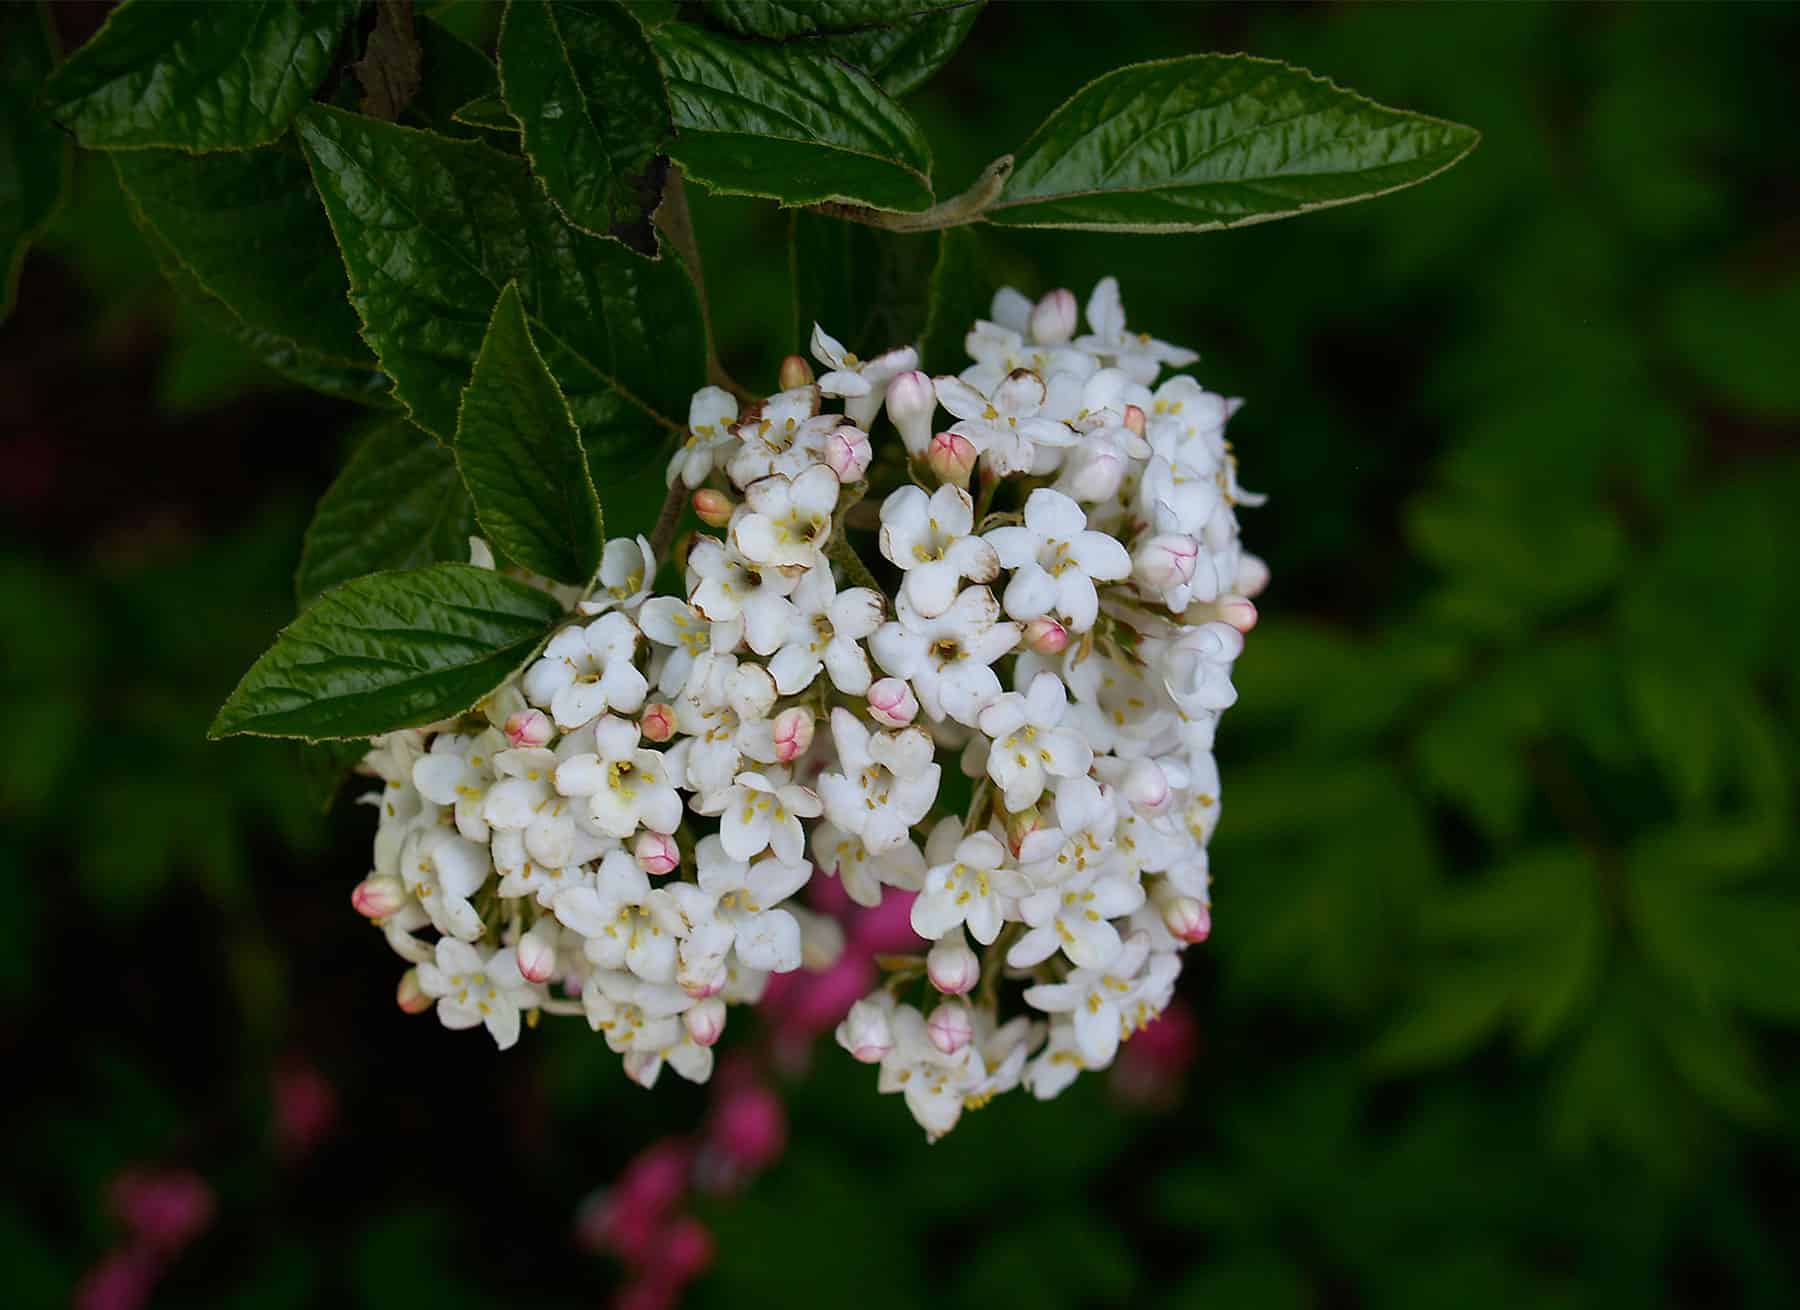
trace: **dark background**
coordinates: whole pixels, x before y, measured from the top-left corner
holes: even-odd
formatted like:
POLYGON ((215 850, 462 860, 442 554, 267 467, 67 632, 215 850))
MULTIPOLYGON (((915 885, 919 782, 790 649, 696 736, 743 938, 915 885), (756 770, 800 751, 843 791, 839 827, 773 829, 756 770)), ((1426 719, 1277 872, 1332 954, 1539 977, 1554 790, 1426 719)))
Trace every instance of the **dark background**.
MULTIPOLYGON (((1795 876, 1800 537, 1800 12, 1789 6, 1253 6, 993 4, 946 72, 911 102, 937 147, 939 191, 956 191, 1087 78, 1129 60, 1237 48, 1301 64, 1384 102, 1458 119, 1486 134, 1474 156, 1416 191, 1288 222, 1191 238, 992 233, 992 256, 1028 293, 1118 275, 1133 325, 1201 350, 1200 379, 1249 403, 1231 427, 1246 484, 1272 496, 1243 532, 1275 570, 1220 738, 1225 818, 1214 845, 1215 932, 1181 982, 1192 1042, 1040 1105, 1014 1093, 927 1148, 900 1104, 831 1045, 778 1061, 746 1022, 726 1038, 786 1100, 788 1149, 759 1175, 690 1199, 716 1250, 684 1305, 1784 1306, 1798 1299, 1800 895, 1795 876)), ((25 265, 17 311, 0 332, 0 720, 11 730, 0 786, 7 935, 0 947, 0 1060, 7 1072, 0 1271, 7 1305, 60 1304, 142 1246, 119 1218, 119 1176, 204 1179, 211 1215, 155 1262, 151 1305, 562 1306, 607 1304, 625 1268, 578 1237, 577 1212, 647 1144, 707 1122, 709 1094, 672 1079, 645 1095, 579 1022, 548 1023, 508 1055, 393 1007, 397 963, 347 906, 374 825, 349 788, 326 814, 316 771, 284 744, 203 741, 210 714, 290 611, 299 535, 359 416, 351 407, 286 388, 171 297, 130 222, 104 159, 83 159, 72 201, 25 265)), ((738 377, 764 387, 794 339, 786 219, 764 205, 694 200, 723 351, 738 377)), ((95 26, 105 6, 57 6, 66 49, 95 26)), ((445 18, 478 39, 496 15, 464 3, 445 18)))

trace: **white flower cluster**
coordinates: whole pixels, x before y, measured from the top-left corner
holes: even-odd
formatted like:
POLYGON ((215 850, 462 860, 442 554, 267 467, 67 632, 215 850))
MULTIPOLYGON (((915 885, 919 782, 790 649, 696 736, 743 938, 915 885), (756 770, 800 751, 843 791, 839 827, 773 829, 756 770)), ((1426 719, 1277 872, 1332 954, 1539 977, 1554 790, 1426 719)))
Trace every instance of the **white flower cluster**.
POLYGON ((1127 329, 1116 282, 1106 278, 1088 300, 1084 335, 1068 290, 1033 301, 1006 289, 966 338, 973 364, 958 376, 926 377, 910 347, 862 361, 816 327, 811 350, 826 372, 790 356, 778 392, 747 408, 716 386, 698 392, 667 479, 708 527, 677 545, 681 595, 653 594, 658 561, 645 537, 609 541, 597 579, 533 664, 464 720, 377 739, 364 767, 384 779, 373 868, 352 899, 414 967, 401 982, 400 1004, 456 1028, 484 1026, 504 1049, 537 1012, 582 1014, 646 1086, 666 1063, 688 1079, 706 1079, 730 1002, 755 1002, 769 973, 829 966, 843 938, 834 921, 794 901, 811 877, 835 877, 865 907, 897 888, 929 952, 892 961, 883 987, 855 1005, 836 1033, 935 1138, 995 1094, 1022 1085, 1043 1099, 1112 1060, 1119 1044, 1169 1003, 1182 949, 1210 931, 1207 842, 1220 814, 1213 736, 1267 569, 1239 546, 1234 506, 1259 502, 1240 489, 1224 427, 1237 405, 1184 376, 1157 378, 1195 355, 1127 329))

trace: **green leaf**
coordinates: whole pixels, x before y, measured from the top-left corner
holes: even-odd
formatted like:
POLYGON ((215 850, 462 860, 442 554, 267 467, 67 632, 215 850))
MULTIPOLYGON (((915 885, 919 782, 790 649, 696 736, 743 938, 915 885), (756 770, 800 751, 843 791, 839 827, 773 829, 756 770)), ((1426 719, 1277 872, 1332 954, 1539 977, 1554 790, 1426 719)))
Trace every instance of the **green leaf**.
POLYGON ((402 119, 412 125, 426 127, 444 135, 466 139, 479 139, 477 129, 487 125, 466 123, 456 116, 463 106, 480 99, 492 99, 498 106, 505 130, 513 133, 517 127, 498 100, 498 74, 494 63, 487 55, 440 24, 420 16, 414 27, 422 58, 422 82, 402 119))
POLYGON ((547 194, 573 225, 594 235, 611 236, 639 254, 654 257, 659 249, 651 217, 660 202, 668 162, 659 154, 669 130, 668 100, 657 64, 638 22, 611 0, 589 3, 551 0, 508 5, 498 47, 504 101, 522 127, 525 152, 547 194))
POLYGON ((377 361, 362 339, 326 213, 299 152, 290 147, 201 156, 171 149, 116 152, 112 161, 141 225, 178 261, 205 293, 221 302, 249 328, 281 338, 317 362, 374 370, 377 361))
POLYGON ((790 269, 793 297, 793 343, 803 351, 816 321, 848 347, 865 358, 916 341, 926 321, 925 296, 937 245, 932 234, 899 234, 800 210, 790 217, 790 269))
POLYGON ((513 117, 498 93, 474 98, 453 111, 452 119, 456 123, 489 131, 518 135, 521 131, 518 121, 513 117))
POLYGON ((453 441, 460 402, 501 287, 516 280, 537 345, 569 402, 601 490, 626 469, 653 459, 662 446, 650 438, 654 424, 681 431, 692 391, 704 382, 704 347, 696 292, 679 260, 642 261, 613 243, 568 227, 519 160, 476 142, 460 142, 315 105, 301 113, 298 130, 335 231, 364 331, 416 423, 446 443, 453 441))
POLYGON ((988 219, 1005 225, 1147 232, 1198 231, 1245 225, 1378 196, 1424 181, 1452 165, 1474 148, 1480 134, 1461 125, 1383 107, 1298 68, 1250 56, 1209 54, 1127 66, 1094 80, 1052 114, 1019 152, 1018 164, 988 219))
POLYGON ((510 282, 500 295, 468 388, 464 391, 456 439, 456 458, 484 534, 504 555, 546 577, 574 585, 589 582, 598 568, 604 537, 601 509, 572 417, 554 379, 535 348, 516 284, 510 282))
POLYGON ((39 5, 11 4, 0 8, 0 321, 10 313, 26 248, 54 212, 69 182, 71 163, 68 139, 36 104, 38 92, 55 63, 56 53, 46 10, 39 5))
POLYGON ((404 419, 394 418, 375 426, 355 449, 342 471, 323 496, 307 529, 295 581, 298 602, 303 609, 325 591, 364 574, 466 560, 475 525, 474 511, 451 452, 404 419))
POLYGON ((50 80, 46 93, 50 111, 89 148, 176 147, 196 151, 234 150, 274 142, 323 78, 355 0, 244 0, 212 5, 126 0, 89 43, 77 50, 50 80))
POLYGON ((442 563, 411 570, 379 573, 355 579, 323 595, 280 634, 275 643, 247 672, 208 729, 212 738, 241 734, 320 739, 366 737, 405 727, 420 726, 466 712, 533 656, 564 608, 546 593, 494 572, 468 565, 442 563))
POLYGON ((965 343, 972 322, 989 317, 994 292, 1002 285, 995 273, 994 255, 976 228, 955 226, 939 233, 937 257, 930 275, 927 318, 920 344, 921 369, 934 374, 959 373, 968 358, 965 343))
POLYGON ((982 10, 983 0, 704 0, 704 13, 724 27, 738 34, 776 39, 807 38, 810 44, 869 73, 891 95, 898 97, 916 89, 941 68, 963 41, 982 10))
POLYGON ((1775 280, 1745 278, 1741 285, 1716 276, 1685 285, 1674 294, 1666 312, 1666 329, 1683 364, 1725 400, 1749 415, 1772 419, 1800 416, 1800 381, 1791 356, 1792 326, 1800 312, 1800 277, 1775 280))
POLYGON ((863 73, 798 45, 769 45, 729 40, 678 23, 650 32, 650 40, 665 73, 676 136, 668 150, 691 178, 720 193, 774 198, 787 206, 839 201, 885 210, 916 211, 931 205, 929 146, 916 122, 863 73))

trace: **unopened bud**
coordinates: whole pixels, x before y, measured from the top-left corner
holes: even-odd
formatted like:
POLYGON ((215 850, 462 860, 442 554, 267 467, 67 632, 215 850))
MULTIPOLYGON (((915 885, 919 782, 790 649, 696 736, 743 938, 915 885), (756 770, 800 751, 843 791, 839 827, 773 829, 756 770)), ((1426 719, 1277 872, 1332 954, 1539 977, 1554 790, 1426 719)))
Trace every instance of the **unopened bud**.
POLYGON ((1175 896, 1162 902, 1158 907, 1165 926, 1176 939, 1192 944, 1203 942, 1209 937, 1211 925, 1209 908, 1195 897, 1175 896))
POLYGON ((1042 815, 1035 804, 1018 811, 1009 812, 1006 817, 1005 827, 1008 845, 1013 855, 1017 857, 1026 838, 1042 826, 1042 815))
POLYGON ((520 937, 515 948, 516 962, 520 973, 528 983, 541 983, 548 981, 555 973, 556 963, 555 929, 553 920, 544 919, 520 937))
POLYGON ((1047 615, 1032 620, 1025 625, 1023 632, 1023 643, 1027 649, 1038 654, 1049 656, 1060 654, 1069 645, 1069 634, 1066 625, 1047 615))
POLYGON ((1216 606, 1219 619, 1242 633, 1246 633, 1255 627, 1259 616, 1254 603, 1246 597, 1239 595, 1229 595, 1220 597, 1216 606))
POLYGON ((919 712, 919 703, 908 683, 902 679, 887 677, 872 683, 867 694, 867 700, 872 717, 885 726, 899 728, 911 723, 919 712))
POLYGON ((1166 810, 1171 800, 1172 792, 1164 769, 1155 761, 1148 758, 1135 759, 1127 768, 1122 783, 1122 793, 1135 809, 1144 814, 1158 814, 1166 810))
POLYGON ((729 496, 716 489, 704 488, 695 492, 692 499, 695 512, 702 522, 711 527, 724 527, 728 525, 736 506, 729 496))
POLYGON ((715 996, 696 1003, 683 1013, 683 1023, 691 1040, 698 1046, 710 1047, 719 1040, 726 1026, 727 1007, 724 1001, 715 996))
POLYGON ((835 1037, 839 1045, 861 1063, 877 1063, 894 1047, 894 1039, 887 1009, 875 1001, 859 999, 836 1029, 835 1037))
POLYGON ((858 481, 866 471, 872 459, 872 450, 868 434, 854 426, 846 425, 837 429, 827 438, 824 461, 843 485, 858 481))
POLYGON ((410 968, 402 976, 397 987, 396 998, 399 1009, 408 1014, 420 1014, 431 1008, 433 1004, 433 998, 424 992, 417 968, 410 968))
POLYGON ((662 1056, 656 1051, 633 1051, 624 1055, 622 1059, 623 1071, 629 1080, 646 1089, 653 1088, 661 1072, 662 1064, 662 1056))
POLYGON ((953 1055, 969 1044, 974 1034, 973 1024, 967 1007, 961 1003, 944 1002, 935 1007, 926 1021, 927 1035, 933 1046, 946 1055, 953 1055))
POLYGON ((688 996, 701 1000, 711 997, 722 991, 729 979, 724 959, 719 956, 707 956, 693 961, 684 959, 680 961, 676 982, 680 989, 688 996))
POLYGON ((633 846, 633 855, 639 866, 645 873, 658 876, 670 874, 680 867, 681 859, 679 848, 673 836, 647 831, 638 834, 633 846))
POLYGON ((782 763, 792 763, 810 748, 815 736, 815 721, 813 711, 805 706, 793 706, 778 714, 773 723, 773 738, 777 760, 782 763))
POLYGON ((888 382, 885 404, 890 419, 901 436, 909 456, 917 458, 926 454, 932 440, 932 422, 936 409, 936 397, 932 381, 925 373, 914 370, 898 374, 888 382))
POLYGON ((525 749, 544 747, 555 733, 554 725, 548 716, 538 709, 524 709, 509 715, 503 724, 503 731, 512 747, 525 749))
POLYGON ((1128 404, 1124 411, 1124 426, 1135 434, 1141 437, 1145 435, 1147 421, 1144 409, 1134 404, 1128 404))
POLYGON ((940 992, 949 995, 961 995, 972 989, 979 980, 980 962, 967 944, 960 929, 938 941, 930 950, 927 957, 927 971, 930 983, 940 992))
POLYGON ((1165 591, 1191 581, 1194 576, 1200 545, 1194 538, 1179 534, 1165 533, 1150 537, 1139 546, 1133 556, 1133 575, 1142 585, 1153 591, 1165 591))
MULTIPOLYGON (((710 1266, 714 1257, 715 1246, 709 1230, 698 1219, 683 1217, 674 1222, 662 1237, 655 1265, 657 1274, 668 1281, 666 1285, 679 1288, 696 1278, 710 1266)), ((659 1292, 639 1302, 646 1305, 669 1304, 673 1302, 655 1299, 665 1294, 659 1292)), ((638 1286, 660 1287, 664 1285, 646 1281, 638 1286)))
POLYGON ((1057 485, 1076 501, 1086 504, 1097 504, 1111 499, 1118 491, 1123 482, 1126 466, 1124 458, 1116 448, 1106 445, 1098 445, 1092 448, 1079 448, 1067 462, 1064 474, 1057 485))
POLYGON ((978 453, 972 443, 960 434, 941 432, 931 439, 926 459, 929 469, 941 482, 966 489, 978 457, 978 453))
POLYGON ((1253 598, 1261 593, 1267 586, 1271 575, 1267 564, 1259 557, 1247 551, 1240 555, 1234 582, 1234 589, 1240 595, 1247 598, 1253 598))
POLYGON ((1072 338, 1077 322, 1077 301, 1071 290, 1059 288, 1048 293, 1034 306, 1030 318, 1030 330, 1034 341, 1044 345, 1062 345, 1072 338))
POLYGON ((816 379, 811 363, 803 356, 796 354, 790 354, 781 361, 778 372, 778 384, 780 389, 784 391, 811 385, 816 379))
POLYGON ((673 737, 677 729, 676 713, 672 706, 661 702, 653 702, 645 706, 638 723, 642 739, 654 743, 661 743, 673 737))
POLYGON ((407 893, 402 880, 392 875, 372 874, 357 885, 351 896, 353 908, 367 919, 380 920, 398 912, 406 903, 407 893))

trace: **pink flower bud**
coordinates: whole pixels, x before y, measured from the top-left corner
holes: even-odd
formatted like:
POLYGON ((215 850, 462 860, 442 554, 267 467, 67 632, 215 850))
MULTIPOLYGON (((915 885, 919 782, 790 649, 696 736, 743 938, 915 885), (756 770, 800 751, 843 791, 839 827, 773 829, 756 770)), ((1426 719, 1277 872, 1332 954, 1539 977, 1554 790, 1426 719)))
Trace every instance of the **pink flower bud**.
POLYGON ((658 876, 670 874, 680 867, 681 857, 678 844, 672 836, 648 831, 638 834, 633 846, 633 854, 639 866, 645 873, 658 876))
POLYGON ((1064 477, 1056 484, 1079 503, 1094 504, 1109 500, 1117 493, 1123 481, 1126 467, 1124 458, 1115 447, 1101 445, 1095 447, 1078 449, 1066 463, 1064 477))
POLYGON ((811 363, 803 356, 796 354, 790 354, 781 361, 778 372, 778 384, 780 389, 784 391, 811 385, 816 379, 811 363))
POLYGON ((405 905, 407 893, 402 880, 392 875, 372 874, 357 885, 351 896, 352 906, 358 913, 372 920, 381 920, 397 912, 405 905))
POLYGON ((1135 434, 1141 437, 1145 434, 1147 423, 1146 415, 1142 408, 1134 404, 1128 404, 1124 411, 1124 426, 1135 434))
POLYGON ((855 1002, 835 1032, 837 1043, 862 1063, 878 1063, 895 1045, 887 1008, 877 1001, 864 999, 855 1002))
POLYGON ((1077 324, 1077 301, 1071 290, 1059 288, 1046 294, 1032 309, 1029 324, 1032 337, 1037 343, 1045 345, 1063 345, 1071 339, 1077 324))
POLYGON ((1133 556, 1133 574, 1146 589, 1159 592, 1166 591, 1191 581, 1194 575, 1199 551, 1199 543, 1191 537, 1173 533, 1153 535, 1139 546, 1133 556))
POLYGON ((521 936, 515 948, 516 962, 520 973, 527 982, 540 983, 548 981, 555 972, 557 954, 554 939, 554 927, 544 928, 545 920, 521 936))
POLYGON ((1243 597, 1253 598, 1262 592, 1270 580, 1270 571, 1267 564, 1259 557, 1249 552, 1245 552, 1240 555, 1234 582, 1235 591, 1243 597))
POLYGON ((926 958, 929 981, 941 994, 960 995, 972 989, 979 980, 980 967, 978 959, 966 942, 960 929, 934 943, 926 958))
POLYGON ((419 1014, 431 1009, 434 999, 423 991, 417 968, 410 968, 402 976, 397 987, 396 1000, 399 1007, 406 1014, 419 1014))
POLYGON ((979 454, 969 440, 959 434, 941 432, 931 439, 926 458, 927 465, 935 476, 942 482, 966 489, 979 454))
POLYGON ((870 686, 867 696, 871 716, 884 725, 895 728, 905 727, 913 721, 919 710, 919 702, 907 682, 897 678, 887 677, 879 680, 870 686))
POLYGON ((696 515, 707 525, 713 527, 724 527, 729 523, 736 506, 729 496, 715 489, 704 488, 693 493, 693 505, 696 515))
POLYGON ((1024 840, 1033 832, 1038 830, 1042 825, 1042 815, 1036 805, 1031 805, 1022 810, 1008 813, 1005 825, 1008 845, 1013 855, 1018 856, 1024 840))
POLYGON ((1172 794, 1166 774, 1160 765, 1148 758, 1135 759, 1127 768, 1122 783, 1123 794, 1136 810, 1146 814, 1159 814, 1168 808, 1172 794))
POLYGON ((643 740, 654 743, 665 742, 675 735, 677 726, 675 709, 666 703, 653 702, 644 707, 638 724, 643 740))
POLYGON ((1242 633, 1246 633, 1255 627, 1259 616, 1254 603, 1246 597, 1239 595, 1228 595, 1220 598, 1216 606, 1219 619, 1242 633))
POLYGON ((960 1003, 945 1002, 938 1005, 927 1018, 926 1027, 928 1038, 937 1049, 947 1055, 956 1054, 973 1039, 973 1025, 967 1007, 960 1003))
POLYGON ((725 1002, 714 996, 698 1002, 683 1013, 683 1023, 692 1041, 699 1046, 710 1047, 719 1040, 726 1026, 727 1008, 725 1002))
POLYGON ((1181 894, 1167 880, 1158 880, 1152 888, 1150 898, 1171 935, 1184 942, 1194 944, 1205 941, 1210 933, 1210 907, 1202 900, 1181 894))
POLYGON ((211 1224, 216 1209, 213 1191, 202 1177, 188 1169, 133 1170, 122 1173, 111 1183, 109 1199, 114 1214, 135 1240, 170 1255, 187 1245, 211 1224))
POLYGON ((773 724, 773 735, 777 760, 782 763, 790 763, 801 756, 810 748, 815 736, 815 719, 811 709, 803 706, 793 706, 777 715, 773 724))
POLYGON ((1067 628, 1059 621, 1047 615, 1032 620, 1026 624, 1023 633, 1023 642, 1027 649, 1039 654, 1048 656, 1059 654, 1065 650, 1070 642, 1067 628))
POLYGON ((936 409, 936 399, 932 381, 925 373, 914 370, 898 374, 889 381, 885 397, 888 416, 900 434, 909 456, 916 458, 926 454, 932 439, 932 422, 936 409))
POLYGON ((870 463, 873 453, 868 435, 857 427, 846 425, 837 429, 827 438, 824 461, 844 485, 860 480, 870 463))
POLYGON ((768 1087, 746 1080, 723 1092, 712 1114, 706 1141, 706 1147, 728 1165, 730 1174, 739 1181, 763 1170, 780 1157, 786 1148, 787 1122, 781 1099, 768 1087))
POLYGON ((554 726, 549 717, 538 709, 524 709, 508 716, 502 730, 513 748, 536 748, 545 746, 554 734, 554 726))
POLYGON ((714 1257, 714 1242, 709 1230, 698 1220, 691 1217, 684 1217, 675 1221, 667 1231, 656 1264, 663 1279, 676 1288, 696 1278, 710 1266, 714 1257))

